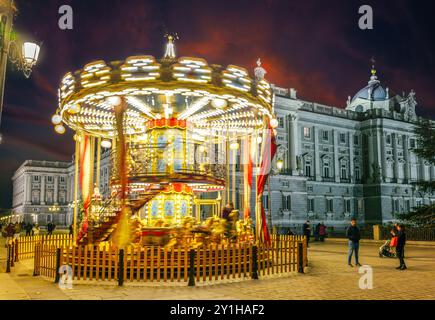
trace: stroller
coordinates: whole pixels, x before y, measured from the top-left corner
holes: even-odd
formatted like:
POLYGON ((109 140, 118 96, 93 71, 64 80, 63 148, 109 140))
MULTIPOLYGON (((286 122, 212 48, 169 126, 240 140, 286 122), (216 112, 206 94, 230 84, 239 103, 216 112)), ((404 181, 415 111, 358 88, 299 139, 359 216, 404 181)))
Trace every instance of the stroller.
POLYGON ((389 258, 396 258, 396 254, 395 250, 391 249, 394 248, 390 246, 390 240, 387 240, 379 249, 379 257, 382 258, 386 257, 389 258))

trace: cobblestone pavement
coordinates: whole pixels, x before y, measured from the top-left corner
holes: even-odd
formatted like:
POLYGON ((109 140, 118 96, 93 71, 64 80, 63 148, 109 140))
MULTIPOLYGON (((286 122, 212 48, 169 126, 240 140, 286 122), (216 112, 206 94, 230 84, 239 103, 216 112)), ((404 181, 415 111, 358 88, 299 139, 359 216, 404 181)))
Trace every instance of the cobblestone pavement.
POLYGON ((363 290, 359 288, 359 280, 362 275, 358 273, 358 269, 347 266, 346 259, 346 243, 326 242, 310 244, 309 253, 309 267, 305 274, 296 274, 284 277, 255 280, 193 287, 181 286, 130 286, 118 287, 114 285, 93 285, 75 284, 73 289, 67 290, 60 290, 57 285, 37 277, 32 277, 32 261, 29 260, 17 263, 10 274, 4 273, 5 251, 2 245, 0 252, 0 299, 129 299, 138 300, 165 299, 184 300, 207 299, 252 299, 256 300, 271 299, 347 299, 351 300, 362 299, 435 299, 435 247, 408 246, 406 251, 408 270, 400 271, 395 269, 398 263, 397 259, 379 258, 377 252, 378 245, 372 244, 361 244, 361 263, 373 267, 373 289, 363 290))

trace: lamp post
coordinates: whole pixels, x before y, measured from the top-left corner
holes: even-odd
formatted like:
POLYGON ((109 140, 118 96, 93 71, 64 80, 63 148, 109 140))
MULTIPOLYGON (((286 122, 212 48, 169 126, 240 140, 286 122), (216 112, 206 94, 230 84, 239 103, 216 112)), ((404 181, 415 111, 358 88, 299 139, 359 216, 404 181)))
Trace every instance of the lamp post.
MULTIPOLYGON (((29 79, 33 67, 36 63, 39 56, 40 46, 31 42, 25 42, 20 45, 18 40, 12 37, 13 25, 13 20, 17 12, 17 9, 13 0, 0 0, 0 128, 1 126, 1 120, 3 108, 4 92, 6 73, 8 59, 20 70, 24 73, 25 77, 29 79)), ((2 137, 0 132, 0 142, 1 144, 2 137)))

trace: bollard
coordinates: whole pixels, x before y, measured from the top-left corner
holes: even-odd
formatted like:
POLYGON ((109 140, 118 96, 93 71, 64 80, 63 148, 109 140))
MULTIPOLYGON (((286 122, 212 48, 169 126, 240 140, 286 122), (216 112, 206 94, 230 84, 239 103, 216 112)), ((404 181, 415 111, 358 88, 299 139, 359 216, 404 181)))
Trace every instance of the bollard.
POLYGON ((188 286, 195 286, 195 270, 194 266, 195 262, 195 250, 193 249, 191 249, 189 253, 190 264, 189 269, 189 275, 188 286))
POLYGON ((123 286, 124 280, 124 249, 120 249, 119 251, 119 255, 118 272, 118 286, 123 286))
POLYGON ((259 279, 258 274, 258 250, 257 246, 253 246, 252 249, 252 279, 258 280, 259 279))
POLYGON ((11 258, 11 253, 10 244, 7 244, 7 258, 6 273, 10 273, 11 271, 11 260, 10 262, 11 258))
POLYGON ((56 250, 56 272, 55 283, 59 283, 60 277, 59 268, 60 270, 60 262, 61 254, 61 250, 62 249, 58 248, 56 250))
POLYGON ((19 252, 18 251, 18 241, 20 240, 16 239, 15 242, 15 250, 14 250, 15 252, 14 261, 17 262, 19 261, 18 256, 19 252))
POLYGON ((303 244, 302 242, 298 242, 298 273, 304 273, 304 267, 303 250, 303 244))

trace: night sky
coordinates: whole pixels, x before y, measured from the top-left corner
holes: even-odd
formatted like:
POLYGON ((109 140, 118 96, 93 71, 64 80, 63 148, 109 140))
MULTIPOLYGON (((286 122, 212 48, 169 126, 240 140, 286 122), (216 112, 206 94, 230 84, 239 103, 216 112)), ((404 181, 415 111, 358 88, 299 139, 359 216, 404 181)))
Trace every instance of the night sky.
POLYGON ((146 54, 162 57, 164 42, 163 36, 166 31, 179 33, 180 39, 177 43, 177 55, 204 57, 208 62, 224 65, 235 64, 252 70, 258 57, 262 59, 264 68, 268 71, 266 78, 277 86, 298 89, 298 97, 343 108, 348 96, 354 94, 368 82, 370 67, 370 58, 375 55, 379 80, 394 93, 417 91, 418 115, 435 117, 434 70, 435 43, 433 38, 435 1, 329 1, 309 0, 299 1, 257 0, 243 1, 127 0, 16 0, 19 13, 15 21, 15 29, 25 40, 42 41, 40 60, 30 79, 25 79, 21 72, 8 67, 2 125, 3 143, 0 147, 0 208, 11 207, 12 187, 11 178, 13 173, 25 159, 70 160, 73 152, 71 131, 62 136, 55 134, 50 119, 56 108, 58 82, 67 71, 79 69, 85 64, 96 59, 111 60, 122 59, 131 55, 146 54), (65 3, 74 8, 74 31, 65 31, 58 29, 58 8, 65 3), (374 12, 374 30, 359 30, 358 25, 358 7, 364 4, 372 5, 374 12))

